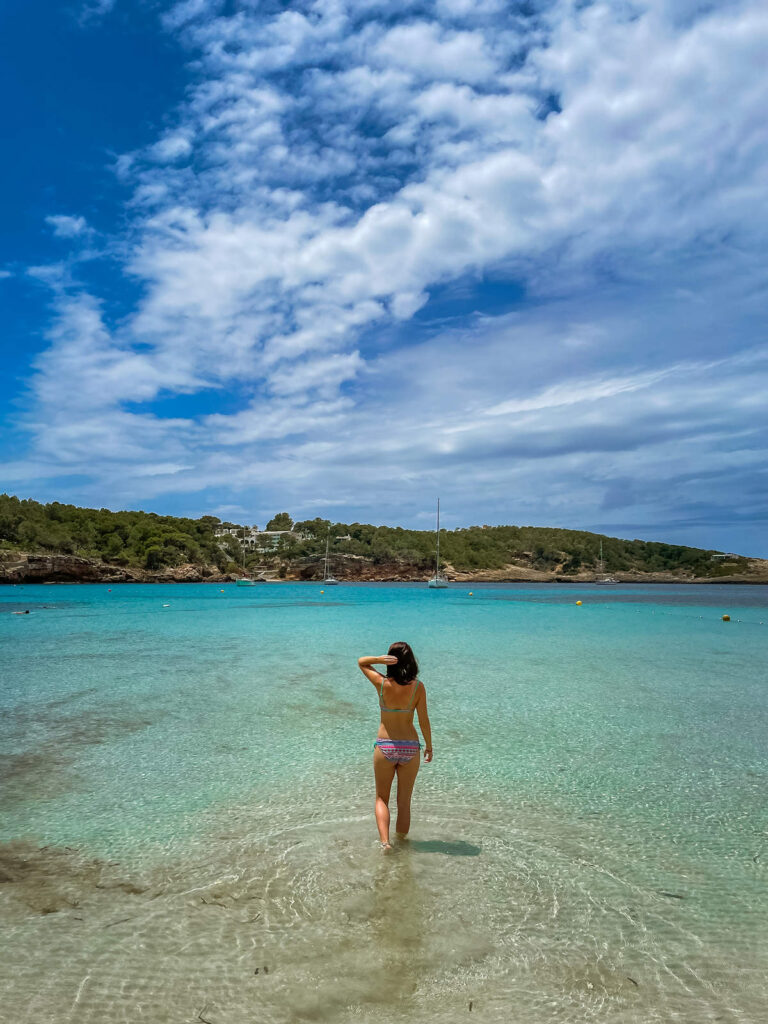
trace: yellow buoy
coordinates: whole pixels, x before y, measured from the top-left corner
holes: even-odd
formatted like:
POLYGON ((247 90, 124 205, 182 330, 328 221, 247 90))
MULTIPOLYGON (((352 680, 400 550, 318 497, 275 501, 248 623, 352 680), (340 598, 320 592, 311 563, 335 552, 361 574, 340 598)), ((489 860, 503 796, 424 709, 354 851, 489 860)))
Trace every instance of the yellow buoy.
POLYGON ((321 590, 320 593, 323 594, 324 594, 324 590, 321 590))
POLYGON ((473 592, 469 592, 468 596, 473 596, 473 592))
POLYGON ((582 601, 581 600, 577 600, 575 604, 579 606, 582 605, 582 601))
POLYGON ((730 621, 730 615, 726 614, 725 613, 722 617, 722 621, 726 622, 730 621))

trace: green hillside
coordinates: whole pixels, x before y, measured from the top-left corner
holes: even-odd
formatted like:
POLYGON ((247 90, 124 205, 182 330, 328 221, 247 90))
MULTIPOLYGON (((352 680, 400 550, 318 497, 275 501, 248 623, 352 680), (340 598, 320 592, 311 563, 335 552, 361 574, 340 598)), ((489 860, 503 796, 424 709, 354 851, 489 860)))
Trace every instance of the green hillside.
MULTIPOLYGON (((214 531, 222 522, 212 515, 193 520, 142 512, 87 509, 55 502, 47 505, 0 494, 0 550, 69 554, 100 559, 115 565, 155 569, 187 563, 216 565, 221 571, 230 571, 244 559, 240 543, 233 537, 216 538, 214 531)), ((746 558, 730 559, 727 564, 712 560, 713 551, 640 540, 624 540, 581 531, 527 526, 496 526, 441 531, 441 556, 458 571, 494 570, 515 564, 566 575, 597 570, 601 539, 607 572, 642 572, 681 571, 705 578, 746 571, 746 558)), ((330 531, 333 553, 360 556, 376 564, 398 563, 427 571, 434 565, 434 532, 355 523, 347 524, 315 519, 293 524, 294 533, 281 538, 276 550, 248 549, 245 564, 269 563, 287 565, 320 557, 330 531)), ((269 525, 273 528, 291 528, 290 515, 281 512, 269 525)))
MULTIPOLYGON (((717 576, 747 570, 747 559, 739 558, 737 571, 732 560, 726 566, 712 561, 713 551, 640 540, 624 540, 587 532, 554 528, 519 526, 474 527, 442 531, 440 543, 441 559, 462 571, 501 569, 511 564, 521 563, 543 571, 559 571, 566 575, 599 568, 600 544, 602 539, 605 568, 608 572, 631 571, 649 572, 685 570, 699 576, 717 576)), ((334 551, 367 556, 378 562, 401 561, 421 567, 427 572, 434 564, 434 532, 355 524, 331 524, 324 520, 296 523, 294 530, 313 533, 315 540, 295 544, 294 554, 307 554, 317 551, 329 528, 332 536, 350 535, 351 540, 334 542, 334 551)))
POLYGON ((138 512, 115 512, 105 509, 88 509, 56 502, 44 505, 31 500, 23 500, 3 494, 0 498, 0 549, 70 554, 101 559, 120 566, 134 565, 150 569, 182 564, 187 562, 216 564, 223 569, 228 559, 222 551, 212 530, 220 523, 215 517, 204 517, 196 520, 138 512))

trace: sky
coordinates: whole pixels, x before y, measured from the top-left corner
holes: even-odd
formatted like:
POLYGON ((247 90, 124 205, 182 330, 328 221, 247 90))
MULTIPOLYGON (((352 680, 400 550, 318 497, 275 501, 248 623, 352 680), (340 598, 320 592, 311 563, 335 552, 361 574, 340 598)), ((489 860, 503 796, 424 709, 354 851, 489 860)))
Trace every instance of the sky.
POLYGON ((767 333, 768 8, 762 0, 614 0, 610 3, 563 0, 315 0, 275 3, 263 0, 45 0, 5 5, 0 14, 0 83, 8 100, 0 120, 0 293, 3 369, 0 379, 0 490, 38 500, 226 519, 263 526, 274 513, 431 528, 438 494, 445 527, 506 523, 564 527, 768 556, 768 358, 767 333))

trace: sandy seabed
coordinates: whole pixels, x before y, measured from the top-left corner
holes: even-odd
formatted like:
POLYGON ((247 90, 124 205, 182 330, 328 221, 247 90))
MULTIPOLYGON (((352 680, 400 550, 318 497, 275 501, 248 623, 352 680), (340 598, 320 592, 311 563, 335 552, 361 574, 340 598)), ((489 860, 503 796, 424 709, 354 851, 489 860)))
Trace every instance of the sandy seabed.
POLYGON ((439 1021, 548 1022, 604 1022, 612 1024, 762 1022, 768 993, 768 920, 735 891, 723 891, 693 862, 670 865, 668 875, 646 858, 618 860, 614 847, 600 842, 598 821, 557 826, 533 808, 511 828, 508 807, 448 804, 433 797, 420 807, 411 839, 384 857, 376 842, 371 813, 360 805, 350 817, 306 819, 306 805, 298 795, 278 826, 274 808, 230 809, 183 851, 138 846, 125 861, 88 857, 81 850, 17 841, 4 844, 0 858, 0 902, 5 952, 0 965, 0 1021, 16 1024, 106 1024, 142 1020, 157 1024, 322 1021, 439 1021))

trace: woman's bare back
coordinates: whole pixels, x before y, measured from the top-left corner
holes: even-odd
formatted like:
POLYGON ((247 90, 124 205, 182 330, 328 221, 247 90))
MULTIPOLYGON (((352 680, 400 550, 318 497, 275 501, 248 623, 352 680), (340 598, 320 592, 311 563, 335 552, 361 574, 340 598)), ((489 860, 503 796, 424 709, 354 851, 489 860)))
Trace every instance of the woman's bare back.
POLYGON ((424 688, 420 681, 416 679, 405 685, 401 685, 382 675, 379 691, 379 703, 381 714, 378 738, 383 739, 387 738, 396 740, 405 739, 419 739, 413 721, 414 714, 418 708, 424 688))

